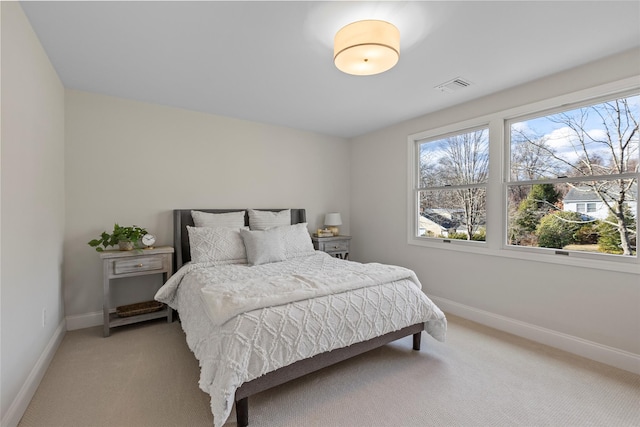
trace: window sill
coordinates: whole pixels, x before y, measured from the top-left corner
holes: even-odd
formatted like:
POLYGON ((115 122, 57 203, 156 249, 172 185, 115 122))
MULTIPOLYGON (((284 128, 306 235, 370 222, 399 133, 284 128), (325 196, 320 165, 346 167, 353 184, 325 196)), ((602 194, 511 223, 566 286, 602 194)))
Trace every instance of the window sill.
POLYGON ((451 240, 448 244, 443 240, 437 239, 409 238, 409 245, 425 247, 434 249, 447 250, 476 254, 480 255, 524 260, 528 261, 567 265, 576 267, 612 271, 640 275, 640 264, 637 257, 619 258, 608 260, 602 259, 603 255, 585 254, 579 254, 575 252, 569 252, 569 255, 558 255, 550 253, 541 253, 541 249, 516 247, 506 247, 498 249, 489 248, 486 243, 459 241, 451 240))

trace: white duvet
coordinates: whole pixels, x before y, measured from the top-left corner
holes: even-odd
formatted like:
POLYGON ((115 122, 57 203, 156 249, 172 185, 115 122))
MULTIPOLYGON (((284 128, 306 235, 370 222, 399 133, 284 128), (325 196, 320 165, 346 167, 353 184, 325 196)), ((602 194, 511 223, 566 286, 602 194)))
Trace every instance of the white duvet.
POLYGON ((412 270, 380 264, 363 264, 336 259, 321 251, 311 255, 253 267, 236 264, 217 266, 192 263, 181 268, 156 294, 156 299, 166 303, 179 312, 188 345, 199 361, 201 369, 199 387, 210 395, 215 427, 220 427, 225 423, 232 409, 236 389, 242 384, 274 370, 320 353, 343 347, 388 333, 416 323, 424 322, 426 332, 443 342, 446 330, 446 316, 422 293, 420 283, 412 270))

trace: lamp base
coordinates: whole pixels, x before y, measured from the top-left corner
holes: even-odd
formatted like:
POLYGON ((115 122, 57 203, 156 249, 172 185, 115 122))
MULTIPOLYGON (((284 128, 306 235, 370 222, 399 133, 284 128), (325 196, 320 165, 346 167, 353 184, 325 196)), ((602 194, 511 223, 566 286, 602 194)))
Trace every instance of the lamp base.
POLYGON ((328 226, 326 227, 333 235, 334 236, 338 236, 339 234, 339 228, 336 226, 328 226))

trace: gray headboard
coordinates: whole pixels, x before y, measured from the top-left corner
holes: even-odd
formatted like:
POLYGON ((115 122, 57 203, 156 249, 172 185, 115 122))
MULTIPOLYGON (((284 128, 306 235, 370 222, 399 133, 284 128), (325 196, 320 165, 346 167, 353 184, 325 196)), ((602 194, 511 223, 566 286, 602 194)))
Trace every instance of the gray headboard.
MULTIPOLYGON (((195 226, 190 211, 195 210, 210 213, 223 213, 245 211, 245 226, 249 225, 248 209, 178 209, 173 211, 174 242, 175 254, 175 270, 179 269, 180 267, 191 259, 187 226, 195 226)), ((303 223, 306 222, 306 214, 305 209, 291 209, 291 224, 303 223)), ((272 211, 276 212, 287 208, 279 209, 260 209, 258 210, 272 211)))

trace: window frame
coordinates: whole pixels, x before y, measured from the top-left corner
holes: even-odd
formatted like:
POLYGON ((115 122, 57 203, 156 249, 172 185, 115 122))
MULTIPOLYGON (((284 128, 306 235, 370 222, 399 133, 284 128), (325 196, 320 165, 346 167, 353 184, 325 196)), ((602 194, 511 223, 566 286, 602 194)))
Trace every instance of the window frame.
MULTIPOLYGON (((449 137, 486 129, 488 133, 489 145, 489 152, 491 146, 491 131, 488 121, 467 121, 459 125, 447 126, 409 136, 409 161, 411 166, 410 171, 409 198, 415 208, 415 212, 409 211, 410 216, 409 237, 410 243, 417 244, 421 242, 425 246, 448 244, 466 246, 485 246, 487 241, 479 241, 419 236, 419 207, 420 203, 419 192, 424 191, 450 191, 465 188, 483 188, 488 189, 488 182, 458 185, 448 185, 429 187, 420 187, 420 145, 449 137)), ((491 157, 489 153, 489 173, 491 173, 491 157)))
POLYGON ((408 245, 420 247, 471 253, 507 259, 516 259, 562 265, 622 272, 640 275, 640 254, 633 257, 594 253, 583 253, 555 251, 546 248, 507 246, 507 223, 508 219, 507 186, 510 170, 509 145, 506 133, 506 123, 510 120, 538 116, 547 111, 566 111, 581 104, 586 105, 618 96, 637 94, 640 90, 639 75, 628 78, 498 111, 408 135, 407 140, 407 223, 406 236, 408 245), (471 242, 459 240, 451 240, 421 237, 417 237, 419 204, 416 190, 419 176, 419 163, 418 142, 485 126, 489 127, 489 179, 486 185, 487 193, 486 221, 487 233, 485 242, 471 242))
MULTIPOLYGON (((511 180, 511 152, 510 129, 513 123, 525 121, 531 119, 540 118, 581 108, 587 107, 630 96, 640 96, 640 87, 580 99, 550 108, 534 111, 518 116, 513 116, 504 120, 504 175, 503 192, 506 198, 510 187, 519 185, 552 184, 558 184, 572 182, 592 181, 587 176, 570 177, 543 178, 531 180, 511 180)), ((526 246, 510 245, 507 237, 508 223, 509 219, 507 214, 503 226, 505 230, 503 244, 506 250, 526 248, 542 253, 553 253, 559 255, 593 260, 610 259, 625 263, 632 263, 640 257, 640 252, 636 250, 636 256, 625 256, 592 252, 568 251, 560 249, 526 246)), ((635 178, 637 183, 640 183, 640 171, 638 172, 628 172, 620 174, 596 175, 590 177, 596 180, 613 180, 621 178, 635 178)), ((587 203, 583 202, 584 211, 578 211, 580 203, 576 204, 576 212, 587 214, 587 203)), ((636 225, 638 225, 640 210, 635 211, 636 225)), ((508 210, 508 202, 505 198, 505 210, 508 210)))
MULTIPOLYGON (((488 183, 488 179, 484 182, 461 184, 444 184, 428 187, 421 187, 421 172, 420 167, 421 159, 420 148, 422 144, 426 144, 448 138, 479 131, 487 131, 487 142, 489 145, 489 134, 490 132, 488 124, 477 126, 453 132, 449 132, 445 134, 435 135, 430 137, 415 141, 415 153, 417 164, 416 170, 417 176, 415 177, 416 187, 414 188, 416 200, 419 208, 420 202, 420 193, 423 191, 452 191, 464 189, 476 189, 480 188, 485 189, 485 198, 488 183)), ((461 243, 468 244, 484 244, 484 241, 454 239, 424 236, 420 236, 416 231, 416 239, 426 239, 445 240, 445 243, 452 243, 457 244, 461 243)), ((490 162, 488 162, 487 169, 487 174, 490 170, 490 162)), ((415 229, 419 231, 419 223, 415 229)), ((419 216, 416 211, 416 221, 419 216)), ((489 155, 487 149, 487 156, 489 155)))

